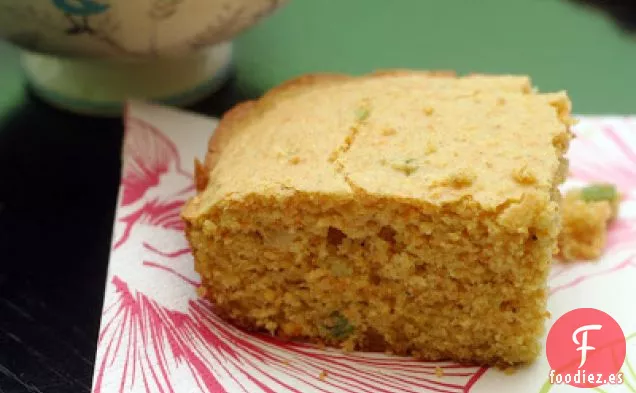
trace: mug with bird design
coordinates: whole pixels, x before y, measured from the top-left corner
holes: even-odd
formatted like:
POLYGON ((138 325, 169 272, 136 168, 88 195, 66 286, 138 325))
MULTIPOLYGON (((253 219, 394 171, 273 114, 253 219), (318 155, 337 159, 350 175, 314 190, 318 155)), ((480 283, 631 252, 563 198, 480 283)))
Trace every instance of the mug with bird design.
POLYGON ((100 113, 117 113, 121 108, 122 102, 131 97, 149 99, 176 104, 184 104, 208 93, 218 86, 231 60, 231 39, 280 7, 287 0, 20 0, 0 0, 0 36, 22 48, 23 63, 27 77, 34 90, 51 103, 81 112, 100 113))

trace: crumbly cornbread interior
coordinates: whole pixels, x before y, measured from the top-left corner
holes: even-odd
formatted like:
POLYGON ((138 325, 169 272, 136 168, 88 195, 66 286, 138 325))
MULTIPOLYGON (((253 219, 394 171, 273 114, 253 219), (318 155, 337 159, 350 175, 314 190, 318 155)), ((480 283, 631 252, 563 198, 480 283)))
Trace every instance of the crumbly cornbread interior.
POLYGON ((337 75, 308 75, 282 85, 256 101, 244 103, 228 113, 211 139, 204 164, 197 165, 198 194, 185 206, 183 217, 202 285, 202 292, 222 317, 247 328, 265 330, 282 337, 303 339, 358 350, 377 350, 412 355, 425 360, 449 359, 462 362, 504 365, 532 361, 539 353, 546 315, 546 280, 560 226, 558 187, 568 170, 564 157, 570 138, 570 103, 565 93, 535 94, 527 77, 478 75, 462 77, 419 72, 395 71, 360 77, 337 75))

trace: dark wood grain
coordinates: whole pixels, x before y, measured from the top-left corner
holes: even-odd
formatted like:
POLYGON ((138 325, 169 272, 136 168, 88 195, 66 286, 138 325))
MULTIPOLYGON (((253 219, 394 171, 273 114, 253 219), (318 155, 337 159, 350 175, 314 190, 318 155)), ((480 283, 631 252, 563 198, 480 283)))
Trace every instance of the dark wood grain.
MULTIPOLYGON (((51 393, 89 392, 100 317, 120 170, 120 154, 123 131, 121 119, 103 119, 79 116, 52 108, 30 93, 17 95, 14 101, 0 106, 0 393, 36 392, 51 393)), ((201 113, 219 115, 244 97, 237 91, 233 77, 220 92, 188 109, 201 113)), ((2 58, 17 61, 17 56, 6 56, 2 58)))

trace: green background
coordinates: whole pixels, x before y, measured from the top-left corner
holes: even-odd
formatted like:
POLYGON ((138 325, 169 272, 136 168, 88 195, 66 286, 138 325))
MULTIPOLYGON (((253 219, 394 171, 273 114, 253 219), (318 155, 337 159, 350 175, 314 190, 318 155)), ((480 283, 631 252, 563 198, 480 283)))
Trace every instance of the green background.
MULTIPOLYGON (((273 16, 236 39, 236 61, 239 88, 247 94, 253 96, 293 76, 308 72, 331 71, 361 73, 381 68, 455 69, 460 72, 524 73, 530 75, 542 91, 566 89, 572 97, 575 112, 589 114, 636 114, 636 34, 631 36, 621 31, 604 13, 564 0, 293 0, 273 16)), ((22 82, 17 76, 18 65, 15 52, 0 46, 0 107, 13 106, 22 94, 22 82)))
POLYGON ((453 69, 463 73, 471 72, 521 73, 530 75, 542 91, 567 89, 572 97, 575 112, 589 114, 636 113, 636 37, 622 32, 604 13, 564 0, 292 0, 287 7, 237 39, 237 61, 240 87, 252 93, 259 92, 295 75, 313 71, 338 71, 361 73, 379 68, 404 67, 435 69, 453 69))

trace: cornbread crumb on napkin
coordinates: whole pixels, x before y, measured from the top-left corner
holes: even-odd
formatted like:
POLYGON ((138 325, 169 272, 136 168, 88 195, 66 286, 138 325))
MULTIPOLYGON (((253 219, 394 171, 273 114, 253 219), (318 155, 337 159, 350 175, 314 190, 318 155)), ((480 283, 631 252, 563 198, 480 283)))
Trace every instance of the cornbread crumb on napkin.
POLYGON ((594 260, 602 254, 606 241, 609 222, 617 218, 620 201, 620 195, 612 184, 593 184, 585 187, 571 190, 565 194, 562 204, 563 225, 558 239, 559 257, 565 261, 582 260, 594 260))

